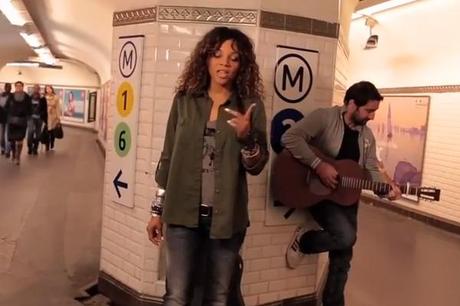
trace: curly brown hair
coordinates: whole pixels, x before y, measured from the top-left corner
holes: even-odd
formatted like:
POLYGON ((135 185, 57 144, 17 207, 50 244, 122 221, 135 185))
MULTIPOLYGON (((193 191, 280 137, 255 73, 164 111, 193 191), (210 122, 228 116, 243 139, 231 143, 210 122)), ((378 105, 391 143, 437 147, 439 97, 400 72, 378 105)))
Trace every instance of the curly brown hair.
POLYGON ((182 94, 197 94, 208 89, 210 85, 210 77, 207 66, 208 60, 221 46, 226 40, 233 40, 238 50, 240 62, 239 70, 235 79, 233 86, 239 98, 244 99, 250 98, 259 100, 263 100, 263 84, 260 75, 252 42, 244 33, 237 29, 225 27, 217 27, 210 31, 198 42, 187 63, 185 69, 179 79, 176 92, 182 94))

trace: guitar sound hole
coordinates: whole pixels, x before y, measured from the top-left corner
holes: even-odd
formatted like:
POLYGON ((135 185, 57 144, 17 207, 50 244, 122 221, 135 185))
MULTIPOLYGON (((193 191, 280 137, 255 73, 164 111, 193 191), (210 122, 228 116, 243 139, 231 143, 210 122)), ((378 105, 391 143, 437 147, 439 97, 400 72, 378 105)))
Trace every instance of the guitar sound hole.
POLYGON ((320 181, 319 177, 313 177, 313 176, 309 179, 309 183, 308 187, 311 193, 318 195, 328 195, 332 193, 332 190, 322 184, 321 179, 320 181))

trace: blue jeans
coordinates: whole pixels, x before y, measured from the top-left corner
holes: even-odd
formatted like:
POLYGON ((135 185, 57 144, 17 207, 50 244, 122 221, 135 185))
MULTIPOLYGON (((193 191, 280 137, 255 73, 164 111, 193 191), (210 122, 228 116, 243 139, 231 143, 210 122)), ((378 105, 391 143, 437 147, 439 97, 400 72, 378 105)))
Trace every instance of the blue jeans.
POLYGON ((314 253, 329 252, 329 270, 327 279, 323 293, 323 306, 345 306, 344 292, 353 253, 353 247, 356 241, 357 235, 357 217, 358 205, 346 206, 341 206, 330 201, 323 201, 310 208, 310 213, 323 230, 314 230, 306 232, 300 239, 300 248, 303 253, 309 254, 314 253))
POLYGON ((196 278, 202 272, 204 267, 198 263, 204 262, 206 270, 206 282, 204 286, 203 306, 226 306, 231 281, 239 251, 245 237, 245 233, 239 233, 228 239, 213 239, 209 238, 209 228, 201 226, 198 228, 189 228, 181 226, 168 225, 165 233, 167 256, 166 287, 166 293, 164 297, 164 306, 188 306, 192 304, 194 286, 196 278), (202 256, 205 256, 203 261, 202 256))
POLYGON ((8 135, 7 131, 8 125, 5 123, 0 123, 0 150, 3 152, 8 153, 10 152, 9 143, 7 135, 8 135))
POLYGON ((43 122, 40 118, 30 118, 28 122, 28 129, 27 140, 29 151, 37 151, 43 122))

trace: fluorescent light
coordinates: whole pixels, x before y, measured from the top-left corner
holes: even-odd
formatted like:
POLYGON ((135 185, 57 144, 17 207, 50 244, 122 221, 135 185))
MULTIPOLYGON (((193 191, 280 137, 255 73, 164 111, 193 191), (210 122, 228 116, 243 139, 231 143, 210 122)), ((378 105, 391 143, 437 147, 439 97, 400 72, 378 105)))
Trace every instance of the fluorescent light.
POLYGON ((11 0, 0 0, 0 9, 2 12, 12 25, 22 26, 27 22, 26 20, 12 3, 11 0))
POLYGON ((29 46, 33 48, 37 48, 41 46, 41 43, 37 35, 35 34, 30 34, 30 35, 24 32, 20 32, 20 34, 29 46))
POLYGON ((41 62, 43 62, 49 65, 52 65, 56 63, 57 61, 57 60, 53 55, 49 49, 48 47, 41 47, 39 48, 35 48, 33 49, 35 52, 39 57, 41 62))
POLYGON ((38 48, 33 48, 33 50, 37 55, 42 56, 47 55, 51 55, 51 52, 48 47, 40 47, 38 48))
POLYGON ((46 55, 40 56, 40 60, 45 63, 49 65, 54 65, 57 61, 55 57, 50 54, 51 55, 46 55))
POLYGON ((6 64, 6 66, 15 67, 39 67, 39 63, 37 62, 10 62, 6 64))
POLYGON ((417 1, 418 0, 390 0, 381 3, 360 9, 360 4, 358 4, 357 9, 357 11, 352 15, 352 19, 357 19, 361 17, 366 16, 372 15, 380 12, 394 8, 407 4, 417 1))

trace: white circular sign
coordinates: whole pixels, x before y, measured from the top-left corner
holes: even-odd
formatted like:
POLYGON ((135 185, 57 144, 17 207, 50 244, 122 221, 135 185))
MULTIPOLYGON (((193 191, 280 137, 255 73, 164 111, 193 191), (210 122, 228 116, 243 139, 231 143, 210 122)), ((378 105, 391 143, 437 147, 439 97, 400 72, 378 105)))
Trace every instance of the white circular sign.
POLYGON ((311 68, 306 59, 300 55, 295 53, 285 55, 279 59, 275 69, 275 90, 278 96, 284 101, 290 103, 297 103, 302 101, 309 93, 312 87, 313 77, 311 68))
POLYGON ((136 47, 135 46, 131 41, 127 41, 123 46, 121 49, 119 56, 119 68, 120 72, 123 77, 128 78, 132 75, 136 68, 138 58, 137 53, 136 47))

